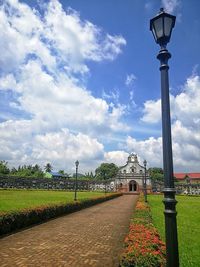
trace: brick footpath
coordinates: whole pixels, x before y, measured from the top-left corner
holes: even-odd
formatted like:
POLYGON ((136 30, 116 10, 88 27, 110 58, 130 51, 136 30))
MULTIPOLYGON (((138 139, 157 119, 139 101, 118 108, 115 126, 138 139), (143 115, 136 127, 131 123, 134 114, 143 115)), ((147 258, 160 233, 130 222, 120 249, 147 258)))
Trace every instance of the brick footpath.
POLYGON ((91 266, 96 267, 118 267, 118 257, 123 247, 123 241, 125 236, 128 232, 128 228, 131 214, 133 210, 137 197, 133 195, 124 195, 124 196, 105 202, 83 210, 58 218, 42 224, 3 238, 0 241, 0 267, 13 266, 26 267, 63 267, 87 267, 91 266))

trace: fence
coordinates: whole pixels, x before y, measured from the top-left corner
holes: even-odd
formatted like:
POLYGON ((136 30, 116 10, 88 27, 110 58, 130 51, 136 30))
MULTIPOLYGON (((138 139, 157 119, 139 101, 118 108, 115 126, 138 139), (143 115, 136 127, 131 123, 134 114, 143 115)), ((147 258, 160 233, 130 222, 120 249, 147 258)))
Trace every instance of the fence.
MULTIPOLYGON (((39 178, 19 177, 1 176, 0 179, 0 188, 6 188, 27 189, 37 189, 58 190, 71 190, 73 191, 75 187, 75 180, 68 178, 39 178)), ((93 181, 83 180, 77 180, 77 186, 78 190, 97 191, 104 191, 106 188, 106 191, 110 192, 115 191, 115 182, 110 180, 105 182, 103 181, 99 181, 91 180, 93 181)))

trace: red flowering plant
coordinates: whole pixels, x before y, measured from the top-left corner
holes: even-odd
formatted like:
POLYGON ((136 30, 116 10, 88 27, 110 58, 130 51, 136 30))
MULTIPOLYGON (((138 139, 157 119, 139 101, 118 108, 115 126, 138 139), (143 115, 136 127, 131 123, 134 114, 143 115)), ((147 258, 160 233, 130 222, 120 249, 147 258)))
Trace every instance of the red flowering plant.
POLYGON ((130 224, 129 233, 126 237, 124 242, 125 244, 125 248, 120 258, 120 266, 123 267, 165 267, 165 245, 160 238, 159 234, 157 230, 153 225, 149 205, 143 201, 141 196, 138 201, 130 224))

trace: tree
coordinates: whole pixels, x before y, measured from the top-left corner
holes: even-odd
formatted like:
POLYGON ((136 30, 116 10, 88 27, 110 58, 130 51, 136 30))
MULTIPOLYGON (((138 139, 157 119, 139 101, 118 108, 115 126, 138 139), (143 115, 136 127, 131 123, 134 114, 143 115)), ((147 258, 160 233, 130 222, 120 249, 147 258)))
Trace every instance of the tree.
POLYGON ((149 168, 148 171, 152 180, 163 181, 164 178, 163 169, 158 167, 152 167, 154 168, 149 168))
POLYGON ((94 178, 94 176, 92 172, 88 172, 84 174, 86 175, 83 176, 83 179, 88 180, 93 180, 94 178))
POLYGON ((4 161, 0 161, 0 174, 3 175, 7 175, 11 172, 10 171, 7 165, 8 163, 4 161))
POLYGON ((64 175, 64 170, 59 170, 59 173, 63 175, 64 175))
POLYGON ((49 163, 48 162, 44 168, 46 172, 51 172, 51 171, 53 168, 51 164, 49 163))
POLYGON ((12 175, 22 177, 40 177, 40 178, 44 177, 44 174, 41 168, 38 164, 34 165, 36 166, 28 165, 19 166, 18 169, 12 168, 11 173, 12 175))
POLYGON ((36 166, 32 166, 32 173, 34 177, 42 177, 40 178, 44 177, 44 174, 41 167, 37 164, 34 165, 36 166))
POLYGON ((10 172, 12 175, 16 173, 17 171, 17 170, 14 166, 11 170, 11 172, 10 172))
POLYGON ((113 163, 102 163, 95 171, 95 175, 96 179, 101 180, 111 179, 115 177, 117 174, 119 168, 113 163))

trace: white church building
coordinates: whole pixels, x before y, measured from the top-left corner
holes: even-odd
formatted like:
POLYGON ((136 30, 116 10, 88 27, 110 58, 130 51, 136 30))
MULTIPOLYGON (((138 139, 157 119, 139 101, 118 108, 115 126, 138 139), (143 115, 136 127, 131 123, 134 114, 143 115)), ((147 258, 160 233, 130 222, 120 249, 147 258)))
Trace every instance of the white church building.
MULTIPOLYGON (((115 186, 116 190, 121 192, 124 193, 138 193, 143 191, 144 189, 145 169, 145 167, 139 164, 138 158, 137 155, 132 153, 128 157, 127 164, 121 167, 120 167, 117 175, 115 181, 115 186)), ((151 181, 148 173, 146 170, 146 179, 147 191, 150 192, 151 190, 151 181)))

